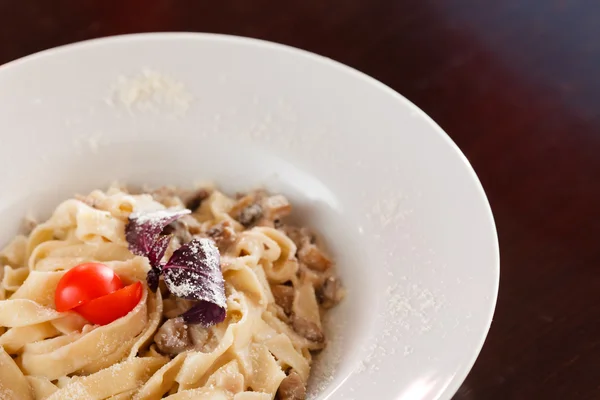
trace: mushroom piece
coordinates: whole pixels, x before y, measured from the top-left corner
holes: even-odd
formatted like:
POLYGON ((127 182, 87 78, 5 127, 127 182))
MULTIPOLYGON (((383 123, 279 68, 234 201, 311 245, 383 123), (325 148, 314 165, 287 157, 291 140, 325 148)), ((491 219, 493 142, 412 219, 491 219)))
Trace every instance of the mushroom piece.
POLYGON ((271 290, 275 300, 275 303, 281 307, 287 315, 291 315, 294 298, 294 288, 290 286, 282 285, 275 285, 271 287, 271 290))
POLYGON ((292 210, 292 207, 287 198, 282 195, 275 195, 263 199, 261 203, 265 218, 270 219, 268 220, 273 221, 278 220, 290 214, 292 210))
POLYGON ((317 324, 299 316, 293 315, 291 319, 291 324, 294 331, 308 340, 312 342, 319 343, 324 343, 325 339, 325 336, 322 331, 317 324))
POLYGON ((260 205, 255 203, 243 208, 237 216, 237 221, 241 223, 245 227, 247 228, 253 225, 260 220, 263 215, 263 210, 260 205))
POLYGON ((290 203, 284 195, 277 195, 269 196, 262 190, 257 190, 239 198, 237 202, 232 208, 230 213, 234 219, 241 223, 244 227, 248 228, 255 225, 274 227, 276 220, 278 226, 280 219, 290 214, 292 207, 290 203))
POLYGON ((154 340, 158 348, 162 353, 174 355, 186 351, 192 344, 191 339, 188 333, 188 327, 183 320, 183 318, 176 318, 168 319, 158 330, 154 337, 154 340))
POLYGON ((331 267, 332 263, 329 259, 315 244, 309 243, 305 243, 299 250, 297 253, 297 256, 300 261, 305 264, 310 268, 319 271, 324 271, 331 267))
POLYGON ((259 203, 262 198, 265 195, 263 191, 253 191, 239 198, 238 200, 229 212, 232 217, 245 227, 248 228, 257 222, 262 216, 262 208, 259 203))
POLYGON ((191 210, 192 212, 198 209, 204 200, 210 196, 210 192, 207 190, 202 188, 182 195, 182 200, 186 208, 191 210))
POLYGON ((282 380, 278 389, 277 394, 277 400, 304 400, 306 395, 306 387, 299 374, 292 370, 287 377, 282 380))
POLYGON ((166 234, 172 234, 174 239, 176 239, 178 244, 181 245, 186 243, 192 240, 192 236, 186 226, 178 221, 174 221, 162 231, 166 234))
POLYGON ((212 238, 215 242, 220 251, 223 252, 236 241, 236 234, 234 229, 229 221, 224 221, 215 225, 205 233, 209 236, 208 237, 212 238))
POLYGON ((202 231, 202 226, 193 216, 189 215, 184 215, 177 220, 168 225, 163 231, 163 233, 168 234, 173 234, 173 236, 177 241, 178 244, 181 245, 189 242, 193 239, 195 235, 199 235, 202 231))
POLYGON ((319 303, 323 308, 328 309, 333 307, 339 303, 342 299, 344 295, 344 291, 338 278, 334 276, 329 276, 317 290, 316 293, 317 299, 319 303))
POLYGON ((319 271, 324 271, 330 268, 333 263, 319 247, 317 244, 317 238, 306 228, 299 228, 292 226, 287 225, 280 228, 297 246, 297 257, 301 263, 314 270, 319 271))

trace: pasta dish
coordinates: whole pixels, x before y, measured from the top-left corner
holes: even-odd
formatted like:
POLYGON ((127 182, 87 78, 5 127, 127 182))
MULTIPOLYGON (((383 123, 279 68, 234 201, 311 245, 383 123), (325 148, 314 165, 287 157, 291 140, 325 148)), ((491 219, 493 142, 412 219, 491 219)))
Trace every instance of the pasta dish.
POLYGON ((189 190, 167 187, 145 191, 116 187, 63 201, 46 222, 30 225, 27 233, 17 237, 0 252, 0 400, 131 399, 303 400, 314 354, 324 348, 327 341, 323 332, 322 315, 341 300, 344 294, 332 262, 310 230, 285 222, 292 208, 286 197, 259 190, 231 198, 212 188, 189 190))

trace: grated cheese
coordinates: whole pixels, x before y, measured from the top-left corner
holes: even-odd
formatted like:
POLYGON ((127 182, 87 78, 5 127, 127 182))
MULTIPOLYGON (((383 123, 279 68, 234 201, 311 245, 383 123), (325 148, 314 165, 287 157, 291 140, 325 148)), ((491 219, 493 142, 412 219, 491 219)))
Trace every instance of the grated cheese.
POLYGON ((184 114, 188 109, 194 97, 189 93, 184 84, 170 76, 150 69, 144 69, 139 73, 131 77, 122 76, 118 78, 117 83, 112 87, 112 96, 106 100, 109 105, 120 105, 125 107, 131 111, 135 110, 140 111, 165 111, 177 114, 184 114))

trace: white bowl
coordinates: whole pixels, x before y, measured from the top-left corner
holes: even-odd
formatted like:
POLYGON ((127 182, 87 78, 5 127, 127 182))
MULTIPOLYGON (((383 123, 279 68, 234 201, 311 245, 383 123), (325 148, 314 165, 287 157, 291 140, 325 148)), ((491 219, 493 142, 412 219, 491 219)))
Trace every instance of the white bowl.
POLYGON ((469 163, 445 133, 417 107, 384 85, 348 67, 310 53, 262 41, 217 35, 176 33, 125 36, 91 41, 49 50, 0 67, 0 188, 1 242, 7 242, 28 210, 45 217, 58 202, 74 193, 105 187, 114 180, 135 183, 189 185, 197 181, 213 181, 229 192, 261 186, 287 194, 296 204, 297 216, 324 235, 348 289, 348 297, 335 312, 331 344, 316 369, 312 389, 318 399, 449 399, 464 379, 479 352, 491 322, 498 288, 499 268, 498 244, 491 211, 481 186, 469 163))

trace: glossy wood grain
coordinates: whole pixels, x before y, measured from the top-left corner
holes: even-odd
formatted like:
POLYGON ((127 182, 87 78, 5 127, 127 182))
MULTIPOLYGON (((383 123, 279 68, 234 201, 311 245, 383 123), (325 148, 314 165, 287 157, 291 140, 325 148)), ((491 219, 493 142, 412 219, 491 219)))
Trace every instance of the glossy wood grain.
POLYGON ((48 47, 100 36, 147 31, 210 31, 249 36, 285 43, 331 57, 372 75, 406 96, 432 116, 453 138, 472 162, 489 196, 498 227, 501 250, 501 287, 496 315, 487 342, 471 374, 454 398, 459 399, 600 399, 600 225, 600 3, 596 0, 310 0, 284 1, 250 0, 128 0, 0 0, 0 64, 48 47))

